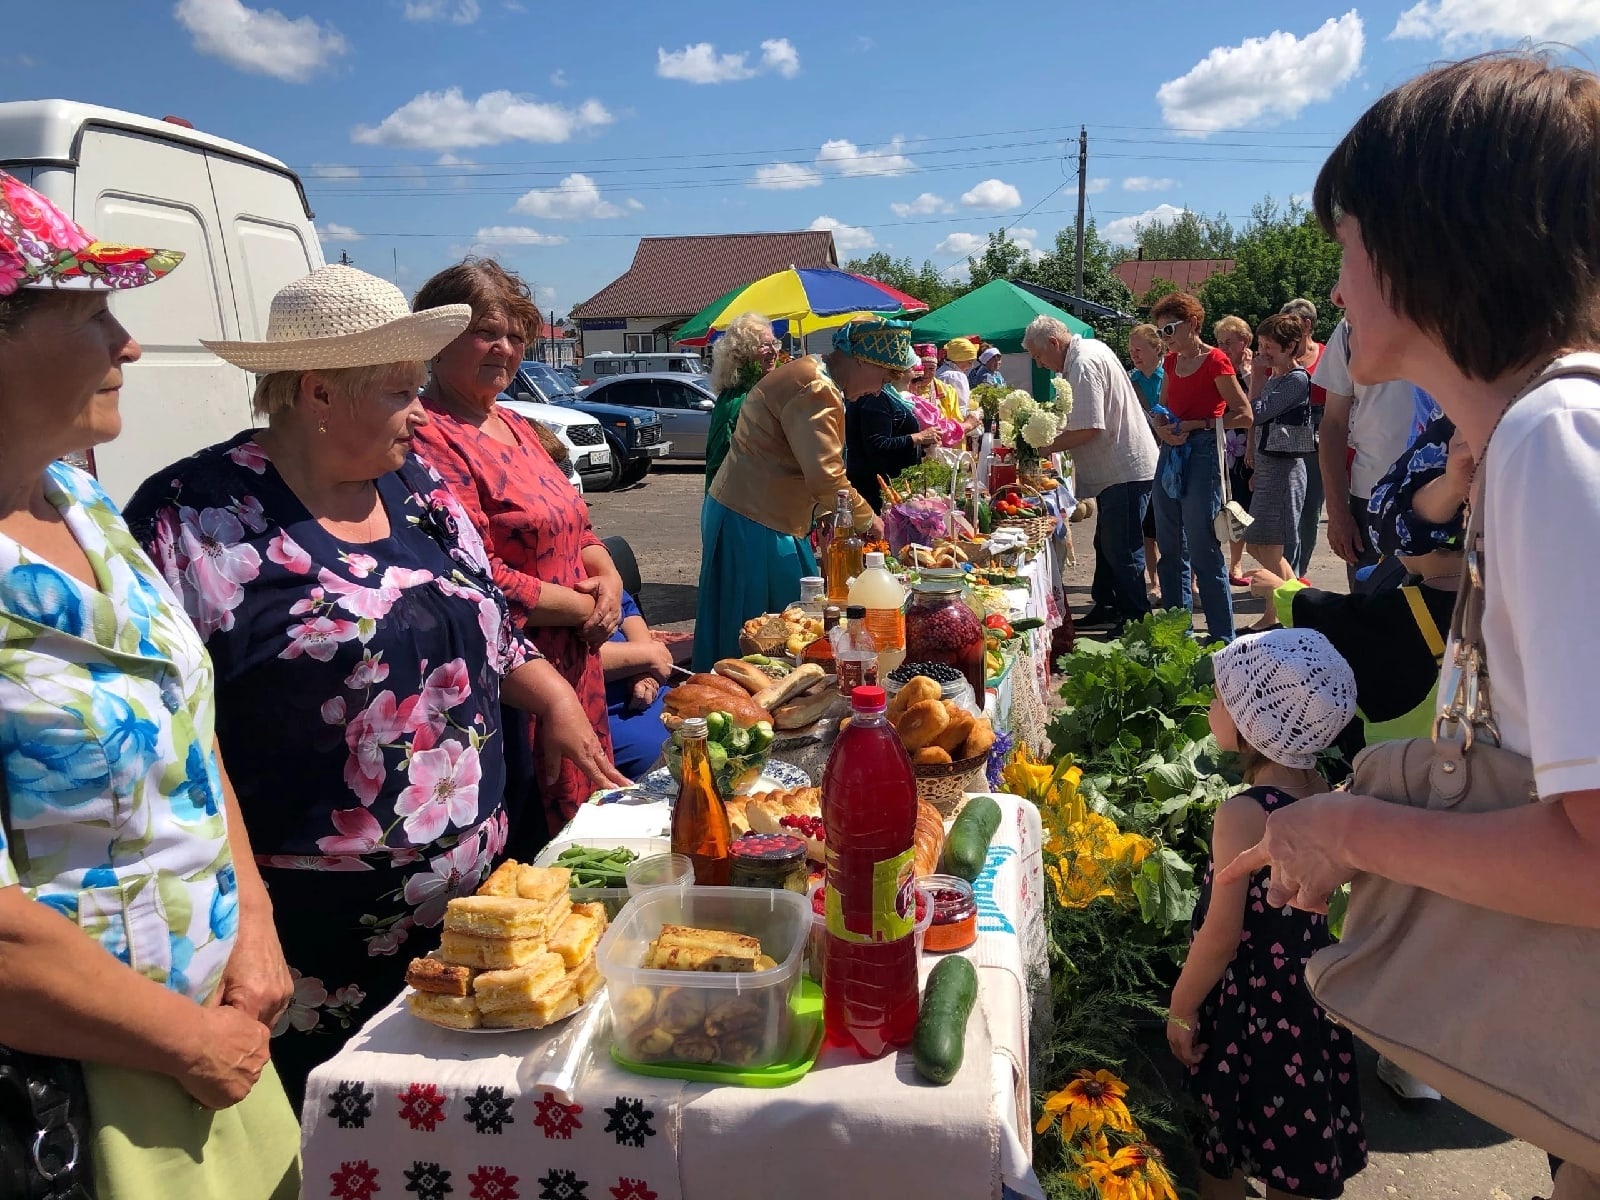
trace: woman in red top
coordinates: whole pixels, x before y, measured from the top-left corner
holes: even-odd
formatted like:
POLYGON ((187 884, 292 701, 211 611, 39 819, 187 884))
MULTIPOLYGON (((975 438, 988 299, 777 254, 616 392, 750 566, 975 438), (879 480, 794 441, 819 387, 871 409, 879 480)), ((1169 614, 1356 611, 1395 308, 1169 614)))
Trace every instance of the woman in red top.
MULTIPOLYGON (((587 506, 551 458, 534 423, 497 406, 496 398, 514 378, 527 338, 538 335, 541 319, 524 283, 491 260, 469 259, 430 278, 417 293, 413 307, 419 311, 448 304, 470 303, 474 316, 466 330, 432 359, 430 380, 422 397, 431 422, 416 431, 417 450, 447 482, 476 527, 488 551, 495 581, 507 598, 513 618, 575 690, 602 745, 606 761, 592 765, 593 775, 564 760, 556 777, 538 779, 544 812, 536 816, 527 803, 532 765, 507 738, 508 855, 522 858, 562 827, 597 784, 628 782, 611 766, 604 674, 598 651, 620 624, 622 583, 609 554, 591 528, 587 506)), ((543 747, 536 719, 526 726, 534 762, 543 762, 543 747)))
POLYGON ((1152 427, 1162 445, 1152 497, 1159 554, 1158 567, 1163 607, 1192 609, 1193 601, 1188 582, 1191 566, 1198 585, 1209 636, 1230 642, 1234 634, 1233 609, 1226 557, 1214 534, 1213 522, 1222 505, 1222 481, 1215 424, 1219 416, 1227 427, 1249 428, 1251 413, 1228 354, 1199 340, 1205 313, 1196 297, 1179 291, 1161 299, 1150 316, 1171 350, 1165 360, 1161 404, 1171 415, 1171 422, 1153 416, 1152 427))

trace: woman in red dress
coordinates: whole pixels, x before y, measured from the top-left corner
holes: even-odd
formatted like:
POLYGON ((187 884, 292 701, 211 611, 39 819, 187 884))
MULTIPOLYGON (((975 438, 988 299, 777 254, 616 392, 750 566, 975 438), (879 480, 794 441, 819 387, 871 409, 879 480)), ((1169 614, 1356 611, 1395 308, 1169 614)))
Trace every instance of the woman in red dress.
MULTIPOLYGON (((492 260, 469 259, 435 275, 418 291, 412 307, 418 311, 450 304, 469 303, 474 315, 466 330, 434 357, 423 400, 431 421, 416 432, 417 450, 447 482, 476 526, 489 553, 495 581, 508 599, 513 616, 575 691, 610 756, 604 674, 598 651, 620 624, 622 583, 610 556, 591 527, 587 506, 552 459, 536 424, 498 406, 495 398, 511 384, 528 339, 540 333, 541 318, 525 283, 492 260)), ((523 809, 508 778, 507 805, 511 826, 507 849, 514 856, 525 855, 569 821, 594 786, 581 770, 563 760, 552 779, 536 720, 528 725, 544 818, 523 809)), ((514 773, 511 748, 508 743, 508 773, 514 773)))

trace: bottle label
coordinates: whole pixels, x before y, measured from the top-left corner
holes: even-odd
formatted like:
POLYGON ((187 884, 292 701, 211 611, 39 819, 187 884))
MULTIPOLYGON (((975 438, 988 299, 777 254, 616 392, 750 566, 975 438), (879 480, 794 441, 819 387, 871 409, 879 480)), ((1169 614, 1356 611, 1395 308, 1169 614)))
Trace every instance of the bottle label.
MULTIPOLYGON (((834 887, 826 888, 825 921, 828 932, 842 940, 860 944, 887 943, 906 937, 914 931, 916 920, 916 900, 913 847, 900 855, 874 864, 872 871, 872 889, 870 913, 852 914, 848 920, 843 908, 840 891, 834 887)), ((840 872, 835 852, 830 848, 827 853, 829 877, 839 878, 840 872)))
POLYGON ((903 650, 906 646, 905 614, 900 608, 882 609, 868 608, 865 617, 865 626, 872 636, 877 650, 903 650))

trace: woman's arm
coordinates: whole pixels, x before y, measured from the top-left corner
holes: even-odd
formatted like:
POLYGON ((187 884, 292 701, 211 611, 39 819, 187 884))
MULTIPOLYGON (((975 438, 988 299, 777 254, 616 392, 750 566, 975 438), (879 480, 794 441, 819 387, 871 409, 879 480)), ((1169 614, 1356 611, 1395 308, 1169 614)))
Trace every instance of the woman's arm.
POLYGON ((1296 370, 1285 376, 1252 403, 1254 422, 1266 422, 1309 402, 1309 379, 1303 372, 1296 370))
MULTIPOLYGON (((1224 883, 1214 878, 1207 915, 1194 938, 1169 1004, 1168 1040, 1179 1059, 1191 1065, 1199 1061, 1206 1047, 1194 1045, 1195 1025, 1201 1004, 1220 979, 1238 951, 1244 924, 1249 875, 1224 883)), ((1213 864, 1231 863, 1241 850, 1258 841, 1266 823, 1266 813, 1254 798, 1240 793, 1224 802, 1217 810, 1213 830, 1213 864)))
POLYGON ((546 659, 526 662, 502 680, 501 695, 503 702, 539 717, 542 752, 541 777, 545 783, 553 782, 559 774, 561 759, 568 759, 600 787, 629 785, 631 781, 617 771, 602 747, 579 700, 568 683, 546 659))
POLYGON ((586 542, 579 555, 587 578, 576 586, 577 593, 592 598, 594 608, 589 617, 580 625, 580 635, 591 645, 603 644, 615 631, 621 620, 622 581, 609 552, 593 533, 592 528, 586 530, 586 542))
POLYGON ((607 682, 628 678, 647 672, 663 681, 669 677, 673 664, 671 651, 652 637, 644 618, 630 615, 622 621, 621 627, 628 639, 624 642, 608 641, 600 646, 600 658, 607 682))
POLYGON ((256 865, 236 793, 218 751, 216 763, 223 790, 225 816, 239 902, 238 934, 222 978, 216 999, 222 1004, 238 1008, 270 1029, 288 1006, 293 992, 293 983, 275 927, 271 901, 256 865))
MULTIPOLYGON (((1237 376, 1232 374, 1216 376, 1215 383, 1218 392, 1225 402, 1224 428, 1250 429, 1254 422, 1251 403, 1240 386, 1237 376)), ((1256 390, 1252 379, 1252 391, 1256 390)))

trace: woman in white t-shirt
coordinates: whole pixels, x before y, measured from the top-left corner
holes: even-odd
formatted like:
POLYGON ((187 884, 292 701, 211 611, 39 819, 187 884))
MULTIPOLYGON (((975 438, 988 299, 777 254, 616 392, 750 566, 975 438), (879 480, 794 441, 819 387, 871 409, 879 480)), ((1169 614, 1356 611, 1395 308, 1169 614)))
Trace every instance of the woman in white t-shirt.
MULTIPOLYGON (((1223 883, 1271 864, 1270 903, 1322 911, 1332 890, 1363 871, 1486 908, 1552 924, 1600 928, 1600 681, 1595 670, 1593 605, 1600 588, 1600 353, 1600 234, 1600 79, 1585 69, 1555 65, 1547 55, 1519 52, 1488 55, 1430 71, 1385 96, 1360 118, 1321 171, 1313 197, 1318 220, 1343 246, 1343 266, 1333 298, 1348 314, 1351 377, 1357 384, 1407 378, 1437 398, 1479 464, 1473 494, 1485 507, 1484 640, 1503 746, 1531 758, 1540 803, 1481 813, 1429 811, 1338 793, 1308 798, 1269 818, 1265 837, 1222 873, 1223 883), (1598 374, 1543 383, 1511 402, 1555 361, 1591 366, 1598 374), (1551 560, 1569 565, 1558 585, 1548 579, 1551 560)), ((1555 1197, 1600 1196, 1600 1180, 1569 1163, 1557 1174, 1555 1197)))

